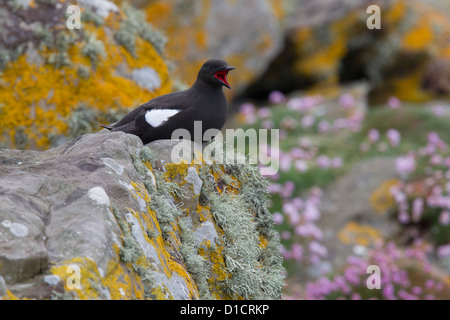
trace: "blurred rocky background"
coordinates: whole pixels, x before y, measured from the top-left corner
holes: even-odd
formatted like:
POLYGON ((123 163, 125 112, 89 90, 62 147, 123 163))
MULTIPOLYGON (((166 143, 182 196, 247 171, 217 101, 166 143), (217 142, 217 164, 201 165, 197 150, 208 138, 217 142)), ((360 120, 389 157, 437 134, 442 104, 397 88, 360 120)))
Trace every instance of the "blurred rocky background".
POLYGON ((228 77, 234 90, 226 92, 232 107, 228 127, 280 129, 280 172, 269 178, 272 197, 271 210, 282 239, 282 249, 288 274, 284 297, 298 299, 370 299, 430 299, 450 297, 450 155, 447 146, 450 141, 450 4, 439 0, 319 1, 297 0, 198 0, 109 0, 0 0, 0 144, 3 148, 41 150, 58 146, 83 134, 98 131, 98 123, 111 123, 139 104, 159 95, 188 87, 195 79, 199 66, 210 57, 224 58, 237 69, 228 77), (380 265, 382 275, 381 290, 369 290, 366 285, 367 265, 380 265), (81 29, 67 29, 68 5, 78 5, 81 9, 81 29), (380 7, 381 29, 369 29, 367 8, 374 3, 380 7))

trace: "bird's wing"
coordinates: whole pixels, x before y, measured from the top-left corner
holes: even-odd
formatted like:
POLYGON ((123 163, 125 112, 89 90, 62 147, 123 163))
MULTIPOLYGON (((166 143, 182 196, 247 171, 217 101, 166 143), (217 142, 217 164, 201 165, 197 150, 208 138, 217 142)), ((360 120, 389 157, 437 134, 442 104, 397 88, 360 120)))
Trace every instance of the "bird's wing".
POLYGON ((192 105, 196 102, 193 96, 188 93, 188 90, 184 91, 171 93, 157 97, 139 106, 135 109, 129 113, 123 118, 112 126, 115 130, 129 123, 136 121, 139 116, 145 117, 146 111, 154 109, 163 110, 169 109, 174 110, 182 110, 186 109, 190 105, 192 105))
POLYGON ((115 132, 116 131, 120 131, 140 136, 144 134, 146 126, 142 126, 142 121, 145 121, 145 115, 147 111, 146 110, 141 108, 142 109, 137 110, 137 109, 132 112, 138 111, 136 116, 134 116, 134 119, 125 123, 121 125, 117 125, 121 123, 123 119, 116 124, 114 126, 111 131, 115 132))

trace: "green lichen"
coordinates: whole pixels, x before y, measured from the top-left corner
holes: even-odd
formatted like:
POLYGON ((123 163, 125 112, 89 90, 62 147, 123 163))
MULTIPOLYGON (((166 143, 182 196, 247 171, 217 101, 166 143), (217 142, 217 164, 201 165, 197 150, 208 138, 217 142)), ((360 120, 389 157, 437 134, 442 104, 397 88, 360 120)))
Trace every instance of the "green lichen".
MULTIPOLYGON (((92 22, 98 27, 104 24, 105 21, 104 20, 101 16, 96 13, 91 9, 89 7, 85 7, 82 16, 81 14, 81 18, 82 22, 92 22)), ((66 14, 68 18, 68 16, 71 14, 66 14)))
POLYGON ((200 170, 204 186, 202 193, 205 203, 211 207, 211 211, 218 225, 224 230, 224 245, 223 254, 228 271, 233 275, 227 280, 226 288, 231 296, 235 298, 240 297, 247 299, 277 299, 281 297, 281 289, 284 283, 284 270, 282 266, 282 259, 279 249, 280 244, 278 235, 273 229, 273 219, 267 208, 268 204, 267 180, 263 179, 257 167, 249 165, 240 165, 231 164, 223 166, 228 175, 233 175, 240 184, 239 194, 227 193, 225 188, 222 194, 216 191, 211 176, 224 174, 216 164, 200 170), (268 244, 264 247, 260 245, 260 236, 264 236, 268 244))
POLYGON ((164 47, 167 41, 167 39, 158 31, 146 21, 144 14, 126 3, 121 7, 126 15, 126 19, 123 20, 114 36, 116 41, 127 49, 131 54, 135 55, 135 51, 136 47, 135 42, 137 36, 146 41, 152 44, 156 51, 160 54, 164 51, 164 47))
POLYGON ((86 79, 90 76, 91 70, 90 68, 84 65, 80 64, 79 64, 76 66, 77 70, 77 74, 79 78, 86 79))
POLYGON ((76 43, 78 37, 74 30, 63 31, 56 33, 56 36, 51 36, 51 32, 44 28, 43 34, 45 34, 45 38, 43 39, 43 43, 50 49, 54 50, 54 52, 50 53, 47 58, 47 63, 54 66, 54 67, 59 68, 66 66, 71 66, 72 62, 68 53, 69 48, 76 43))
POLYGON ((122 216, 119 210, 113 204, 111 208, 114 215, 123 234, 122 239, 123 244, 121 248, 119 254, 121 261, 127 263, 131 263, 135 272, 140 276, 142 283, 144 287, 144 298, 151 298, 154 285, 154 281, 152 271, 138 263, 138 261, 144 254, 140 246, 134 237, 131 232, 128 224, 122 216))
POLYGON ((181 207, 178 207, 172 200, 174 195, 179 196, 183 195, 181 187, 175 183, 166 180, 162 177, 162 173, 157 170, 153 171, 157 183, 157 187, 155 188, 152 181, 149 178, 147 174, 148 169, 145 164, 145 161, 149 161, 149 159, 154 159, 151 150, 141 150, 139 156, 131 155, 133 162, 133 164, 138 174, 143 181, 146 189, 151 197, 151 200, 149 204, 150 209, 155 212, 159 224, 161 229, 163 238, 168 238, 170 233, 173 231, 173 225, 176 221, 176 218, 182 214, 181 207))
POLYGON ((9 62, 11 61, 11 56, 9 52, 7 51, 2 50, 1 52, 0 50, 0 70, 4 70, 9 62))
MULTIPOLYGON (((109 109, 106 111, 102 111, 91 107, 85 103, 81 103, 67 116, 66 121, 68 128, 66 136, 71 139, 79 137, 81 135, 93 132, 100 128, 99 124, 108 123, 114 123, 126 113, 126 108, 109 109)), ((81 72, 89 74, 89 68, 83 66, 83 71, 78 68, 78 74, 81 72)))
POLYGON ((92 131, 96 125, 97 111, 85 104, 81 104, 75 108, 71 113, 67 121, 68 125, 68 133, 69 137, 74 138, 87 133, 92 132, 92 131))
POLYGON ((156 228, 152 229, 148 229, 147 227, 146 232, 147 236, 150 238, 157 238, 160 234, 160 233, 156 228))
POLYGON ((95 37, 95 35, 90 35, 87 39, 85 45, 82 50, 83 54, 87 56, 91 59, 92 63, 97 63, 100 58, 100 57, 104 57, 106 56, 104 44, 95 37))
MULTIPOLYGON (((225 268, 219 284, 215 283, 216 291, 219 287, 228 297, 250 299, 279 299, 284 281, 282 258, 279 250, 280 244, 278 235, 273 229, 272 215, 267 208, 269 199, 267 189, 268 183, 261 175, 257 167, 249 165, 208 165, 204 164, 198 167, 200 176, 203 183, 199 201, 204 205, 209 207, 212 217, 221 231, 217 240, 212 246, 220 246, 220 253, 223 257, 225 268), (225 186, 221 192, 218 187, 222 182, 225 186), (239 188, 227 186, 232 186, 239 183, 239 188)), ((143 181, 151 199, 148 203, 149 207, 155 214, 161 229, 162 235, 167 241, 174 233, 174 226, 178 225, 181 243, 179 249, 187 270, 194 280, 201 299, 213 299, 211 280, 214 275, 212 262, 200 254, 201 251, 193 233, 194 227, 193 216, 187 215, 180 206, 183 195, 177 175, 168 175, 159 170, 152 170, 156 183, 156 188, 148 176, 149 165, 155 166, 157 155, 150 149, 144 146, 137 155, 131 155, 137 172, 143 181)), ((159 235, 152 230, 145 230, 151 239, 159 235)))
POLYGON ((180 228, 182 244, 180 246, 180 252, 185 262, 187 270, 193 277, 197 286, 201 299, 211 300, 212 296, 208 286, 207 280, 211 275, 206 260, 202 256, 198 254, 198 246, 193 235, 193 229, 192 220, 188 217, 183 217, 177 220, 180 228))
POLYGON ((154 153, 151 149, 147 147, 143 147, 140 151, 139 156, 140 154, 140 158, 143 163, 148 162, 153 166, 155 165, 155 161, 157 158, 157 154, 154 153))

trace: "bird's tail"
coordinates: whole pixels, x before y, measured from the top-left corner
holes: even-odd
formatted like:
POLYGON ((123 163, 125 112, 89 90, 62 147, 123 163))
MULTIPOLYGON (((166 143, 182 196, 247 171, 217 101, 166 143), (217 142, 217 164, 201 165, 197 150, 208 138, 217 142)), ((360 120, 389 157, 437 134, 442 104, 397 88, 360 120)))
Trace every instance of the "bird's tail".
POLYGON ((100 127, 107 128, 105 129, 112 130, 113 128, 113 127, 109 125, 100 125, 100 127))

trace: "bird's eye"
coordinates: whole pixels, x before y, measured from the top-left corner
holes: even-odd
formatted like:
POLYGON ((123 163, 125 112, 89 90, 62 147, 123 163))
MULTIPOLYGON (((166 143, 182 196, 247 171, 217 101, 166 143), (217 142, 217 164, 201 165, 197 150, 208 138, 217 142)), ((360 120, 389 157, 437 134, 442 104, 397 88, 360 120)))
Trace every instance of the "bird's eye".
POLYGON ((213 66, 208 66, 210 67, 208 68, 212 70, 213 68, 213 66))

